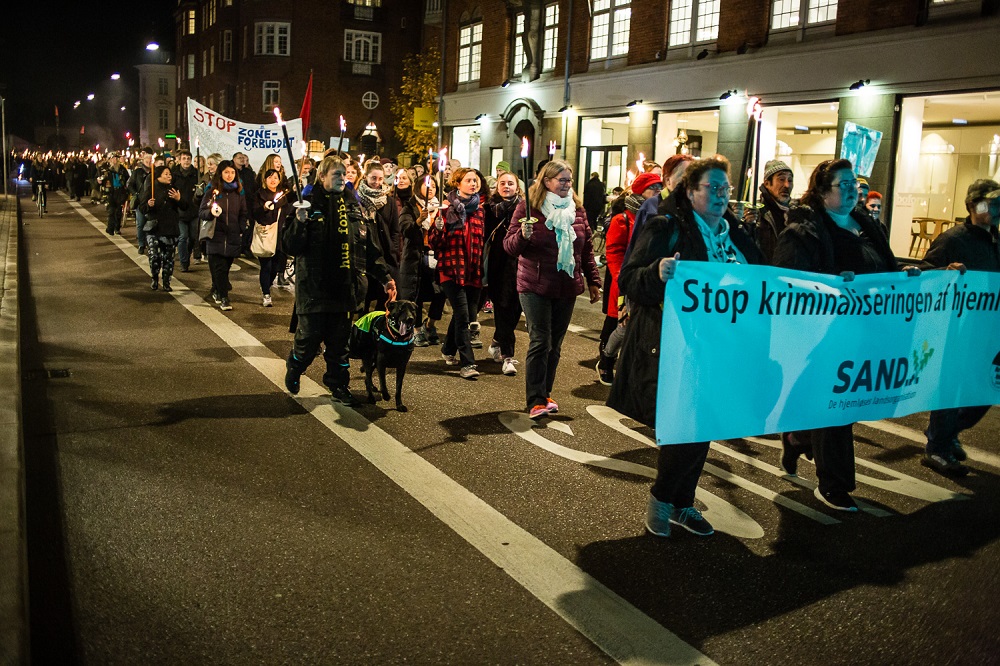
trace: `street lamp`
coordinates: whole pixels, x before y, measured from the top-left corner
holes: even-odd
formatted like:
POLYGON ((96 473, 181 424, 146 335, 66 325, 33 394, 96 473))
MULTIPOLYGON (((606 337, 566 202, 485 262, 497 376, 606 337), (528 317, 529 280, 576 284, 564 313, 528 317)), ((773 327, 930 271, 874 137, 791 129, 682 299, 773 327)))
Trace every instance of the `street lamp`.
POLYGON ((89 101, 93 101, 95 98, 95 94, 93 93, 91 93, 87 95, 87 100, 89 101))
POLYGON ((121 77, 120 73, 115 72, 110 76, 111 80, 116 81, 120 79, 121 77))
POLYGON ((146 50, 151 51, 156 51, 160 48, 158 43, 154 42, 151 42, 146 45, 146 50))

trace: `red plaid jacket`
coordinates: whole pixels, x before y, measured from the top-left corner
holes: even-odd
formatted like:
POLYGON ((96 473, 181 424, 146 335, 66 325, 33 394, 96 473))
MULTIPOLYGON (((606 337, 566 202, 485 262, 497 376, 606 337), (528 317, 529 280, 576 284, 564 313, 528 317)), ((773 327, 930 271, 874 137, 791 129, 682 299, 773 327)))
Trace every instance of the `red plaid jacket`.
POLYGON ((438 262, 437 269, 441 277, 448 277, 461 286, 482 287, 482 264, 484 221, 484 212, 482 204, 476 212, 467 216, 465 227, 454 231, 439 230, 433 225, 428 234, 428 244, 434 252, 438 262), (467 243, 467 231, 470 235, 467 243))

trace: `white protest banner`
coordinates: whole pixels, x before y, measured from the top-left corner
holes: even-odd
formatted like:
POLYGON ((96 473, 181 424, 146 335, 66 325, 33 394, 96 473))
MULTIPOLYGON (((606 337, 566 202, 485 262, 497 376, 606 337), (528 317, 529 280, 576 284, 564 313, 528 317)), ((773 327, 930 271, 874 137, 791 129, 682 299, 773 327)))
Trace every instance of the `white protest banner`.
MULTIPOLYGON (((263 125, 244 123, 225 117, 198 103, 192 99, 187 98, 188 122, 192 152, 197 140, 201 157, 217 152, 225 159, 230 160, 233 154, 240 152, 247 154, 252 168, 259 169, 268 155, 276 154, 287 160, 287 150, 280 125, 276 123, 263 125)), ((301 159, 303 150, 302 135, 302 119, 297 119, 285 121, 295 160, 301 159)))
POLYGON ((1000 273, 931 271, 912 278, 903 273, 860 275, 848 283, 843 278, 769 267, 681 261, 665 289, 657 403, 656 435, 659 445, 726 439, 883 419, 927 410, 1000 403, 1000 273))

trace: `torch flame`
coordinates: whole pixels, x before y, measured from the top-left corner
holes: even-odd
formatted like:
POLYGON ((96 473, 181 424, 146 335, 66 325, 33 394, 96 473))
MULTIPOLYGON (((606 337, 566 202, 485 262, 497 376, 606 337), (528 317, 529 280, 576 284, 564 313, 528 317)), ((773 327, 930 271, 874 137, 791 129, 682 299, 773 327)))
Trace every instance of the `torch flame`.
POLYGON ((626 175, 625 184, 626 187, 629 187, 636 178, 636 174, 631 170, 629 170, 626 175))
POLYGON ((526 136, 522 138, 521 157, 526 159, 528 157, 530 149, 529 142, 526 136))
POLYGON ((343 115, 340 115, 339 119, 340 125, 340 131, 345 133, 346 129, 346 122, 343 115))
POLYGON ((447 155, 448 150, 446 146, 440 149, 440 156, 438 161, 438 165, 439 171, 443 172, 447 168, 448 164, 447 155))
POLYGON ((550 157, 555 155, 556 150, 556 144, 555 140, 550 140, 548 147, 548 152, 550 156, 550 157))
POLYGON ((746 110, 748 117, 752 117, 758 121, 761 119, 762 109, 759 98, 755 96, 753 97, 749 97, 747 104, 746 110))
POLYGON ((274 116, 275 114, 276 119, 279 124, 284 124, 283 121, 279 106, 278 108, 276 105, 273 110, 274 116))
POLYGON ((636 161, 637 171, 640 173, 644 172, 645 157, 644 153, 640 152, 639 151, 638 158, 636 161))
POLYGON ((162 138, 158 138, 158 144, 160 148, 163 148, 165 145, 165 143, 163 139, 162 138))

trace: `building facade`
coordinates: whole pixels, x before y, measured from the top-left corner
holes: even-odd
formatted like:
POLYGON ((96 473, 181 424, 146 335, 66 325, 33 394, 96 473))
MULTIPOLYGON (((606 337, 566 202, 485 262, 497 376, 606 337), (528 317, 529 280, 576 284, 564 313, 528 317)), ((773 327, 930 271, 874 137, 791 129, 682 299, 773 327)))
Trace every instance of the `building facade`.
POLYGON ((138 101, 139 105, 139 145, 156 147, 159 139, 165 139, 166 135, 172 135, 176 133, 175 111, 177 90, 174 84, 177 74, 177 67, 172 64, 144 64, 135 66, 139 73, 138 101))
POLYGON ((952 219, 964 216, 964 191, 975 177, 996 177, 1000 168, 1000 59, 994 55, 1000 32, 998 0, 516 0, 448 0, 443 3, 445 52, 442 143, 449 144, 452 156, 490 173, 501 159, 518 165, 522 137, 530 139, 532 165, 548 157, 549 142, 556 142, 555 156, 567 160, 582 177, 597 172, 609 188, 627 183, 642 158, 661 162, 679 151, 701 156, 722 153, 733 165, 733 181, 741 199, 750 199, 753 179, 740 176, 741 164, 754 162, 747 98, 758 97, 761 104, 759 164, 778 157, 794 168, 796 197, 804 191, 810 171, 822 160, 841 156, 845 137, 863 136, 876 147, 866 168, 872 188, 883 193, 892 224, 891 241, 897 255, 907 256, 916 218, 952 219))
POLYGON ((298 117, 312 72, 313 90, 309 139, 326 145, 339 137, 339 116, 344 115, 347 127, 346 137, 353 151, 386 154, 395 150, 388 92, 397 86, 410 54, 419 49, 421 8, 403 0, 274 0, 265 3, 249 0, 179 0, 176 14, 177 64, 175 119, 181 137, 187 137, 186 101, 189 96, 223 115, 248 123, 274 123, 273 107, 280 106, 285 118, 298 117), (365 138, 366 151, 361 151, 362 135, 369 123, 374 123, 381 141, 376 145, 365 138))

